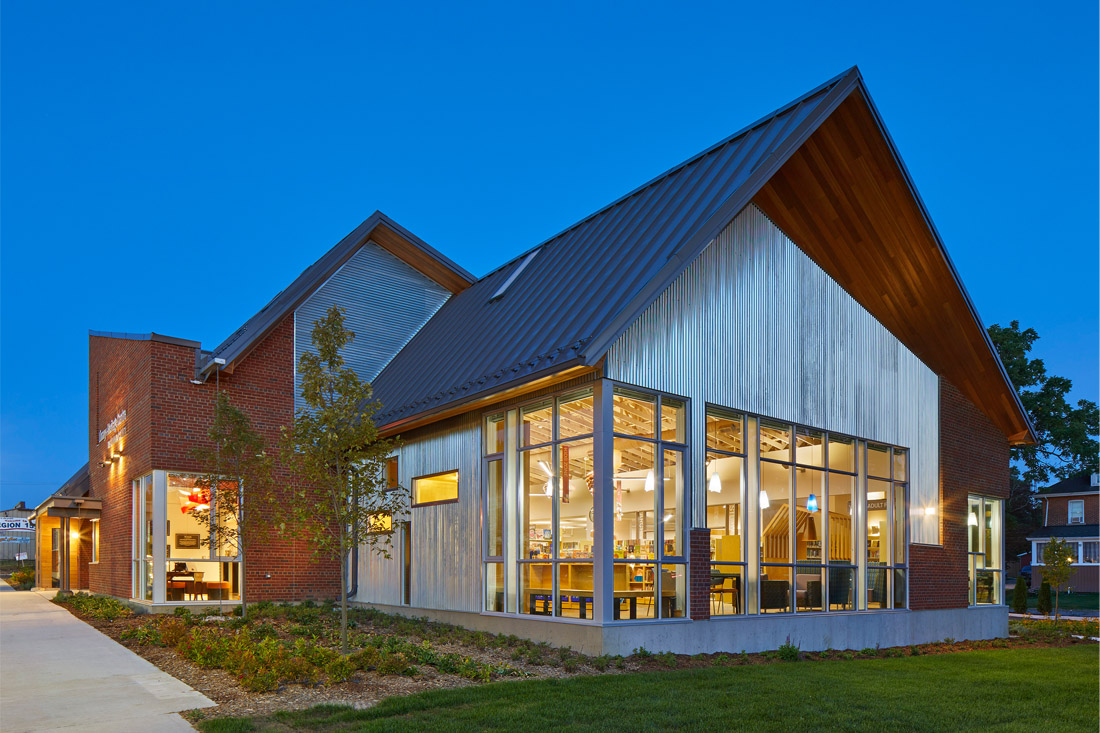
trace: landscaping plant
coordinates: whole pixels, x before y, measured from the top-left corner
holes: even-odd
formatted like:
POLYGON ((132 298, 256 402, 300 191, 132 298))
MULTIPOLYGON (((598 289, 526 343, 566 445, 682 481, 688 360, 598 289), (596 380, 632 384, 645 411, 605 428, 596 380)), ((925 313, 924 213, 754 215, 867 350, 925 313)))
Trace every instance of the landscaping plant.
POLYGON ((201 543, 216 548, 218 555, 238 556, 242 570, 239 577, 239 593, 242 615, 247 617, 246 550, 249 543, 257 541, 269 526, 270 508, 275 503, 272 460, 266 453, 266 443, 262 435, 254 429, 247 414, 232 404, 224 392, 219 392, 215 405, 214 420, 208 432, 210 443, 196 448, 192 453, 200 463, 203 473, 196 484, 208 498, 209 510, 192 510, 194 519, 206 529, 201 543), (245 493, 246 489, 249 510, 245 512, 245 493))
POLYGON ((1043 554, 1044 567, 1043 572, 1044 585, 1049 583, 1055 592, 1055 620, 1059 620, 1059 608, 1058 603, 1061 585, 1068 581, 1073 571, 1073 564, 1075 560, 1076 548, 1066 541, 1052 537, 1045 548, 1043 554))
POLYGON ((1014 589, 1011 606, 1014 612, 1022 614, 1027 613, 1028 593, 1027 584, 1023 581, 1022 577, 1017 577, 1014 589))
POLYGON ((340 564, 340 653, 347 655, 347 600, 349 581, 349 559, 353 548, 361 546, 389 557, 391 518, 405 509, 405 492, 388 487, 384 472, 385 463, 396 447, 395 441, 381 438, 372 418, 382 406, 372 399, 372 388, 345 364, 342 352, 356 335, 345 327, 344 310, 334 305, 314 326, 311 339, 316 353, 305 351, 297 361, 305 407, 296 412, 293 427, 284 427, 282 454, 298 482, 294 500, 281 505, 293 517, 296 534, 309 540, 316 554, 340 564))
POLYGON ((1041 614, 1045 615, 1050 613, 1052 609, 1051 591, 1050 584, 1044 579, 1041 584, 1038 592, 1037 603, 1037 611, 1041 614))

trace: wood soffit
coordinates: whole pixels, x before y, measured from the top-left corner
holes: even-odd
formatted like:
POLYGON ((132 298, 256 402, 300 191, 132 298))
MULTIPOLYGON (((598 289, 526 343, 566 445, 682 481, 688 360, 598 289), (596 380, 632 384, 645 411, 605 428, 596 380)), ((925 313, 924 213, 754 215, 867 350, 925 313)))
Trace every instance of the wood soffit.
POLYGON ((770 219, 866 309, 934 371, 946 378, 991 419, 1013 444, 1032 442, 1031 428, 1000 365, 985 332, 936 236, 863 95, 855 90, 756 194, 754 201, 770 219))

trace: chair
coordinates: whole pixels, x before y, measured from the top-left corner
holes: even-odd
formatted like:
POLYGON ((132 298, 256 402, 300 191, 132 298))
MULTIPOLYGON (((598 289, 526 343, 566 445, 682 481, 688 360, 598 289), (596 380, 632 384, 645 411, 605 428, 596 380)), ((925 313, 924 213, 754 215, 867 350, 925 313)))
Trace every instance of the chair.
POLYGON ((796 585, 796 603, 799 608, 816 608, 820 609, 821 603, 821 582, 819 573, 797 573, 795 577, 796 585), (809 595, 809 586, 812 582, 816 584, 816 594, 813 599, 809 595))
POLYGON ((790 582, 785 580, 760 580, 760 610, 781 609, 786 612, 790 610, 790 582))
POLYGON ((228 581, 211 581, 206 583, 206 592, 208 600, 229 600, 229 591, 230 585, 228 581))
POLYGON ((187 583, 183 581, 171 581, 167 583, 168 599, 170 601, 180 601, 184 600, 184 596, 187 583))
POLYGON ((852 606, 852 595, 851 591, 852 571, 844 568, 829 568, 829 583, 828 598, 830 611, 835 606, 840 606, 845 610, 850 610, 852 606))

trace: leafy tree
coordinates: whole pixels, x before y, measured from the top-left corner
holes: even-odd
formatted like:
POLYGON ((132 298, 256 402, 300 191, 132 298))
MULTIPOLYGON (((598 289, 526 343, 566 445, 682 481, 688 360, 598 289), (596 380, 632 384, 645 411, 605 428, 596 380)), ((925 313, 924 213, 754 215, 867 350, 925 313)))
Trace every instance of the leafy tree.
POLYGON ((1055 590, 1055 619, 1059 619, 1059 606, 1060 586, 1068 581, 1073 571, 1076 549, 1074 545, 1057 538, 1051 538, 1043 551, 1043 580, 1055 590))
POLYGON ((284 428, 282 456, 298 482, 296 500, 285 505, 306 537, 313 543, 315 555, 340 562, 341 652, 347 654, 347 600, 349 581, 349 555, 355 546, 364 546, 389 558, 392 516, 406 508, 404 491, 387 491, 384 470, 386 460, 396 447, 395 441, 381 438, 373 419, 381 405, 372 399, 372 388, 347 366, 341 352, 356 336, 344 326, 344 309, 334 306, 313 326, 312 339, 316 353, 304 352, 298 362, 305 408, 297 410, 293 427, 284 428), (376 530, 360 534, 360 527, 376 530))
POLYGON ((1027 608, 1028 594, 1027 585, 1022 576, 1016 578, 1016 580, 1011 604, 1012 610, 1016 613, 1023 614, 1027 613, 1027 608))
POLYGON ((1053 608, 1052 604, 1050 583, 1043 579, 1038 592, 1037 603, 1037 611, 1041 614, 1049 614, 1053 608))
MULTIPOLYGON (((1097 437, 1100 433, 1100 416, 1096 403, 1085 399, 1078 400, 1075 407, 1070 405, 1067 396, 1072 388, 1072 380, 1048 374, 1042 359, 1030 359, 1028 355, 1040 335, 1033 329, 1021 330, 1019 321, 1013 320, 1007 328, 994 324, 988 330, 1008 375, 1016 389, 1036 431, 1038 443, 1034 445, 1017 446, 1012 449, 1014 483, 1029 488, 1046 484, 1053 478, 1061 479, 1085 472, 1096 472, 1100 466, 1097 437)), ((1026 494, 1010 504, 1010 510, 1033 506, 1034 498, 1026 494)))
POLYGON ((215 404, 214 419, 208 433, 211 444, 194 449, 192 453, 199 462, 203 473, 196 483, 201 498, 209 508, 192 512, 197 522, 207 530, 201 544, 216 547, 219 555, 236 556, 240 559, 239 592, 243 617, 247 617, 247 601, 245 577, 246 549, 249 543, 258 540, 267 528, 268 514, 267 507, 272 501, 273 479, 272 461, 266 452, 266 444, 262 435, 254 429, 248 415, 230 402, 225 392, 219 392, 215 404))

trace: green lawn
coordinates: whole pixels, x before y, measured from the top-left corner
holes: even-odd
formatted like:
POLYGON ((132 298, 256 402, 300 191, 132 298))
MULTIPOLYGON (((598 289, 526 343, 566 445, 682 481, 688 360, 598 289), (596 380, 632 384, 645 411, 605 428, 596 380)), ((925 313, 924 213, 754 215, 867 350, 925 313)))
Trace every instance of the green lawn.
MULTIPOLYGON (((1100 594, 1094 593, 1077 593, 1067 594, 1063 592, 1060 596, 1059 603, 1060 610, 1070 610, 1091 611, 1099 613, 1098 608, 1100 608, 1100 594)), ((1029 596, 1028 601, 1029 610, 1034 611, 1037 605, 1037 596, 1029 596)), ((1054 601, 1054 595, 1052 591, 1052 606, 1054 601)))
POLYGON ((1097 732, 1098 659, 1096 644, 1081 644, 1067 647, 996 649, 928 656, 842 661, 796 662, 573 678, 565 680, 505 682, 389 698, 367 711, 329 705, 260 719, 215 719, 198 724, 205 733, 290 730, 357 731, 417 729, 439 731, 480 729, 495 730, 703 730, 806 731, 815 730, 886 731, 1084 731, 1097 732))

